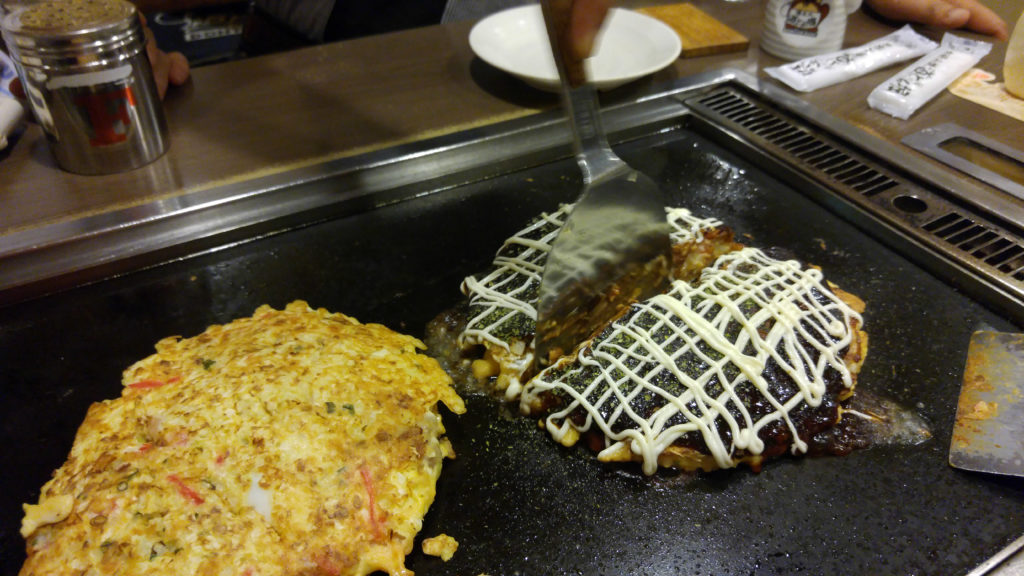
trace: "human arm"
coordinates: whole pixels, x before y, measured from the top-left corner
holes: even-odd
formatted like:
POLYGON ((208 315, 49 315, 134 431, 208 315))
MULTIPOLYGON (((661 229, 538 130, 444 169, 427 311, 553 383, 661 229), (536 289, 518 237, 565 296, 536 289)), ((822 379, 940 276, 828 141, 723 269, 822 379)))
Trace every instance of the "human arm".
POLYGON ((878 15, 895 21, 919 23, 946 29, 964 28, 977 32, 994 36, 1001 40, 1007 39, 1009 32, 1007 24, 994 12, 977 0, 865 0, 865 4, 878 15))

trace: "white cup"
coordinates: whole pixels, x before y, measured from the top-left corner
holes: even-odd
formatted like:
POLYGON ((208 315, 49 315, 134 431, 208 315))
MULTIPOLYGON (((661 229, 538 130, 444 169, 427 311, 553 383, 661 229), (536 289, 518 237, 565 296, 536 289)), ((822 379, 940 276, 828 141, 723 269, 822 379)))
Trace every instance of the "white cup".
POLYGON ((847 22, 847 15, 860 7, 861 0, 768 0, 765 11, 760 45, 763 50, 778 57, 789 60, 795 60, 817 55, 841 50, 843 43, 847 22))

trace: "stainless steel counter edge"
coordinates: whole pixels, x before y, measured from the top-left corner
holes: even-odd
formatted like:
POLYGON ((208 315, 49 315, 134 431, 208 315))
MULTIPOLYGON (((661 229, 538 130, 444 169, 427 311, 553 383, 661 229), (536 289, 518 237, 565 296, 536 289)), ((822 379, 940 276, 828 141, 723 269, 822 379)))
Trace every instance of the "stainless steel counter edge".
MULTIPOLYGON (((459 184, 467 178, 480 179, 509 171, 509 159, 537 158, 560 147, 562 156, 570 155, 568 129, 560 112, 552 111, 363 154, 147 203, 142 205, 7 234, 0 250, 0 305, 17 302, 175 258, 208 251, 292 227, 304 225, 349 212, 368 209, 459 184), (502 146, 488 145, 500 139, 502 146)), ((661 98, 623 104, 605 110, 609 132, 618 132, 683 114, 686 110, 679 102, 661 98)))
MULTIPOLYGON (((449 187, 465 181, 496 175, 510 169, 510 162, 539 157, 561 146, 563 156, 570 153, 568 131, 560 114, 556 111, 538 114, 235 183, 128 208, 8 234, 0 248, 0 304, 12 303, 170 259, 215 249, 292 227, 449 187), (501 146, 488 145, 500 140, 501 146)), ((1024 203, 998 190, 921 161, 921 155, 908 147, 889 143, 842 120, 775 85, 739 70, 724 69, 681 78, 635 101, 607 108, 604 113, 610 132, 619 132, 688 113, 682 98, 714 86, 733 82, 761 95, 787 113, 827 133, 841 135, 844 142, 903 170, 912 165, 917 178, 953 197, 1019 229, 1024 220, 1024 203)))

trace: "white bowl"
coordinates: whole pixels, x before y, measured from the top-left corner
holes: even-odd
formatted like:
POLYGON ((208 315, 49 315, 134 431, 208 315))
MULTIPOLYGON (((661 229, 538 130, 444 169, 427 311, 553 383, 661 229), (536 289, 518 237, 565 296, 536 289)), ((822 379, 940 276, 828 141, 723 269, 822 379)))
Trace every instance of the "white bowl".
MULTIPOLYGON (((607 90, 656 72, 673 63, 681 54, 681 42, 675 31, 659 20, 630 10, 612 8, 597 39, 593 55, 585 64, 590 82, 599 89, 607 90)), ((475 25, 469 35, 470 46, 476 55, 489 64, 521 79, 532 86, 549 91, 558 91, 560 86, 557 72, 539 5, 528 5, 499 12, 485 18, 475 25)))

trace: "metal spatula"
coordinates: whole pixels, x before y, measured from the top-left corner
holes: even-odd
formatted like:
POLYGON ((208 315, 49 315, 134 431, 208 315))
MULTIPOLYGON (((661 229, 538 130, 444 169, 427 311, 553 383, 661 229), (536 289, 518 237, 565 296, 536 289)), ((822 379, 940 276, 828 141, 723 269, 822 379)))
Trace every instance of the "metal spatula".
POLYGON ((968 470, 1024 477, 1024 334, 984 331, 973 333, 969 346, 967 359, 950 447, 949 461, 952 466, 968 470))
POLYGON ((596 91, 586 81, 583 61, 574 57, 566 41, 572 0, 541 0, 541 6, 562 84, 562 100, 572 127, 576 157, 584 176, 584 189, 553 245, 547 259, 539 289, 535 343, 535 367, 540 370, 558 357, 568 353, 631 303, 665 290, 671 258, 671 246, 663 196, 655 183, 626 164, 612 152, 601 125, 596 91))

